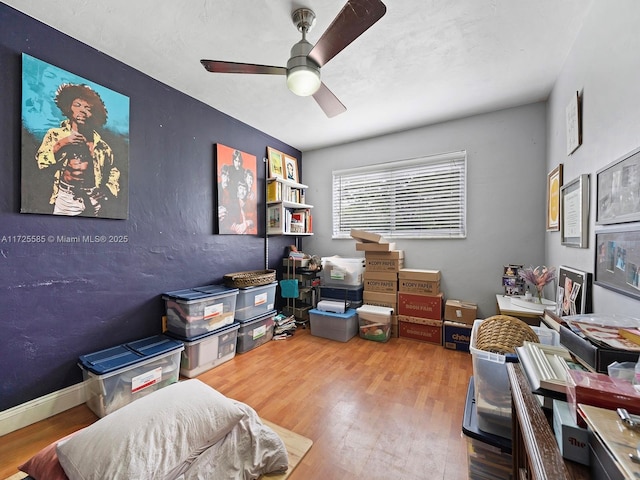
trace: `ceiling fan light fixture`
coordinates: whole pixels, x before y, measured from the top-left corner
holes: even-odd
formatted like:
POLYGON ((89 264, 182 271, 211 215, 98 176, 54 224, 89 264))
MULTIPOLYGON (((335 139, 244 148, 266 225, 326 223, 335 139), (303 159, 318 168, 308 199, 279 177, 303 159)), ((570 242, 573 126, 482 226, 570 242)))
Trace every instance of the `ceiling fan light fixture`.
POLYGON ((287 85, 290 91, 299 96, 310 96, 317 92, 321 85, 320 74, 318 70, 306 65, 290 68, 287 74, 287 85))

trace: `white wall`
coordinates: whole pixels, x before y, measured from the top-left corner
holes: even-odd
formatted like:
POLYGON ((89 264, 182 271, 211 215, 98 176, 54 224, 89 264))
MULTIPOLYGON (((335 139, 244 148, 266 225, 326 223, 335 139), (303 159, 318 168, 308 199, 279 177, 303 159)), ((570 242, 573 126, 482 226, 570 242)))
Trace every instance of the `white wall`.
MULTIPOLYGON (((584 173, 590 174, 590 196, 589 249, 566 248, 560 244, 560 234, 555 232, 546 234, 546 262, 553 265, 563 264, 590 272, 594 272, 596 190, 595 173, 601 168, 640 146, 640 56, 637 51, 640 44, 640 30, 637 23, 640 18, 640 3, 635 0, 618 0, 611 2, 600 1, 595 2, 556 82, 548 103, 548 127, 547 170, 551 171, 559 162, 563 164, 565 183, 584 173), (570 156, 566 155, 565 126, 565 110, 570 98, 578 90, 583 96, 583 144, 570 156)), ((598 313, 613 313, 640 316, 640 302, 598 286, 593 286, 594 311, 598 313)))
POLYGON ((346 257, 361 257, 363 252, 356 252, 354 240, 331 240, 332 170, 466 149, 468 157, 467 239, 397 241, 397 248, 405 251, 405 266, 409 268, 439 269, 442 273, 441 289, 447 298, 462 299, 479 303, 479 316, 486 317, 496 313, 495 294, 503 291, 501 279, 504 264, 512 263, 540 265, 544 262, 546 173, 546 102, 486 114, 329 148, 303 153, 304 183, 308 184, 307 202, 313 204, 314 237, 304 239, 303 248, 305 252, 322 256, 339 255, 346 257))

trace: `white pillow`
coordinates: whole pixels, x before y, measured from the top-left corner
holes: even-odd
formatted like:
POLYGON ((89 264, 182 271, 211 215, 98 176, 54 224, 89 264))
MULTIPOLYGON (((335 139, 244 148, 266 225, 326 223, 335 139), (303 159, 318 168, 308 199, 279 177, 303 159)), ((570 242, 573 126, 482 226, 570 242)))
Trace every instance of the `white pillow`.
POLYGON ((187 468, 199 454, 228 434, 244 415, 242 411, 233 401, 197 379, 192 379, 165 387, 122 408, 102 418, 65 442, 60 442, 57 447, 59 461, 70 480, 137 479, 141 480, 174 478, 187 468))

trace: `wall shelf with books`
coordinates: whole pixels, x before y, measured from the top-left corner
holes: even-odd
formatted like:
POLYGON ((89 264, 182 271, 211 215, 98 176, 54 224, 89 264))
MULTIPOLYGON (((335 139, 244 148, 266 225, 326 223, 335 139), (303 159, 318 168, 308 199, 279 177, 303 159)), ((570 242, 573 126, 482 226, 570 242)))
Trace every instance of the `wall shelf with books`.
POLYGON ((288 235, 299 236, 312 235, 312 205, 305 204, 305 191, 309 186, 279 178, 267 178, 267 235, 288 235))

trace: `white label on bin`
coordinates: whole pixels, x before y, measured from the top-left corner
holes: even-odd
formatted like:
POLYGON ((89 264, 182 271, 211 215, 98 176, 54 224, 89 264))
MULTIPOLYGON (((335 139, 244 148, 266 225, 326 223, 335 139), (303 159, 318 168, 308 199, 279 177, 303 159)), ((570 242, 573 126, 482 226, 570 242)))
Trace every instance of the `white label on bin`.
POLYGON ((267 302, 268 296, 267 292, 260 294, 255 296, 254 302, 254 306, 257 306, 265 304, 267 302))
POLYGON ((254 329, 253 328, 252 336, 253 340, 255 340, 265 335, 266 334, 267 326, 263 325, 254 329))
POLYGON ((158 367, 158 368, 137 376, 132 379, 132 388, 131 392, 135 393, 160 382, 162 375, 162 367, 158 367))
POLYGON ((216 304, 210 305, 205 307, 204 312, 204 318, 207 319, 219 316, 224 312, 224 304, 222 303, 218 303, 220 304, 216 304))
POLYGON ((344 280, 346 275, 346 271, 344 269, 336 268, 335 267, 331 270, 330 277, 333 280, 344 280))

